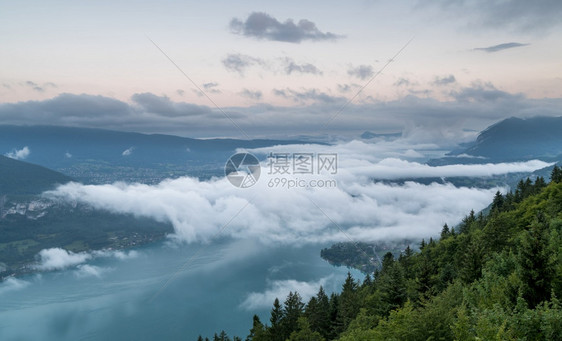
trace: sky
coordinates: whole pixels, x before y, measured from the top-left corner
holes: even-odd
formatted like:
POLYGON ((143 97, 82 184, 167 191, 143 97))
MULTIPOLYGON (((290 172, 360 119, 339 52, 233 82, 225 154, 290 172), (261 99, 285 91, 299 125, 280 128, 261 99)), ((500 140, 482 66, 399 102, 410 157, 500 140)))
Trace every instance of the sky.
POLYGON ((354 137, 367 130, 380 133, 403 131, 419 139, 452 139, 458 142, 475 137, 473 133, 499 120, 512 116, 559 115, 562 95, 562 3, 556 0, 452 1, 295 1, 276 2, 256 1, 232 2, 158 1, 28 1, 4 2, 0 14, 0 124, 52 124, 201 137, 276 138, 327 134, 354 137))

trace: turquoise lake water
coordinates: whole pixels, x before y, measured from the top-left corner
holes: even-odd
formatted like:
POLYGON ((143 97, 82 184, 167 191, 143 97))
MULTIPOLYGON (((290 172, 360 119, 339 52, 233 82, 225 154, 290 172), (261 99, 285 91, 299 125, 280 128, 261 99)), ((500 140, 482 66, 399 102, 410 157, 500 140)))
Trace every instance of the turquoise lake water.
MULTIPOLYGON (((245 339, 251 326, 252 315, 256 313, 267 322, 272 302, 268 298, 272 292, 283 292, 283 288, 318 286, 321 282, 328 292, 339 291, 348 270, 331 266, 319 257, 320 249, 327 245, 309 245, 305 247, 262 245, 256 241, 224 241, 206 245, 175 245, 169 242, 157 243, 137 249, 127 257, 97 257, 79 266, 53 272, 45 272, 5 281, 0 284, 0 340, 195 340, 199 334, 211 337, 213 333, 224 329, 230 336, 237 335, 245 339)), ((354 277, 362 279, 362 275, 354 270, 354 277)))

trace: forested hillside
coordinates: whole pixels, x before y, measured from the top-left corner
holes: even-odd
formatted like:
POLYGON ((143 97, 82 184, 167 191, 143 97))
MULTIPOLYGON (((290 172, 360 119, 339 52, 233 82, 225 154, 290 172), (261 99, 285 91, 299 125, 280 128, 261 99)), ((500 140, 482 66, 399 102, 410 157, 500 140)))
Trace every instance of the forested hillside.
POLYGON ((62 174, 40 166, 16 160, 0 155, 0 197, 7 195, 20 195, 39 194, 44 191, 53 189, 56 184, 65 184, 72 179, 62 174))
POLYGON ((0 155, 0 280, 6 277, 34 271, 30 265, 42 249, 60 247, 73 252, 81 252, 107 248, 118 249, 135 246, 164 238, 167 233, 174 232, 171 224, 160 223, 148 218, 139 218, 132 215, 121 215, 93 209, 85 205, 67 205, 42 197, 41 193, 55 188, 57 184, 63 184, 73 180, 62 174, 46 168, 0 155))
MULTIPOLYGON (((328 296, 322 289, 305 304, 298 293, 290 293, 284 302, 274 301, 269 321, 262 321, 255 315, 247 341, 338 340, 342 341, 405 340, 562 340, 562 309, 560 301, 562 294, 562 171, 556 166, 552 172, 550 185, 543 179, 521 181, 514 192, 503 195, 496 193, 489 215, 471 213, 455 228, 444 226, 439 240, 422 241, 419 252, 408 248, 396 259, 390 252, 384 256, 382 268, 360 283, 349 276, 343 285, 341 293, 328 296)), ((232 340, 223 332, 210 340, 232 340)))

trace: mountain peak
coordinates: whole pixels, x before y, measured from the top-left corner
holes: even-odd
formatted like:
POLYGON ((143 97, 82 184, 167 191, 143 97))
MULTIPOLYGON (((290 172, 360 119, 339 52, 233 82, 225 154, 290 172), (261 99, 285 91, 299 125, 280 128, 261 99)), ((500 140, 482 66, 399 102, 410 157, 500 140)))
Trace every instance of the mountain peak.
POLYGON ((551 158, 556 157, 562 154, 562 117, 536 117, 524 119, 512 117, 493 124, 481 132, 478 137, 475 144, 460 153, 475 156, 488 158, 498 161, 522 160, 534 158, 551 158))

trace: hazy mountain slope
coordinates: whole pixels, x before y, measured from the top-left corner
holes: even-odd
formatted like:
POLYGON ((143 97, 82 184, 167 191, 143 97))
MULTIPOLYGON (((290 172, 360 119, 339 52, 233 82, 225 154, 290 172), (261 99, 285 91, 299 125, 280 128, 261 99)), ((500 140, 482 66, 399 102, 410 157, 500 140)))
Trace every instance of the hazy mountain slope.
POLYGON ((29 271, 25 264, 33 262, 38 252, 47 248, 60 247, 76 252, 107 248, 125 248, 158 239, 173 231, 171 224, 158 223, 150 219, 141 219, 128 215, 117 215, 80 205, 75 206, 60 204, 41 197, 41 193, 73 179, 44 167, 0 156, 0 278, 7 275, 29 271))
POLYGON ((154 182, 164 178, 184 175, 199 176, 219 175, 227 159, 239 148, 254 148, 285 144, 302 143, 298 141, 271 140, 195 139, 157 134, 153 135, 96 129, 44 126, 0 126, 0 155, 27 147, 31 150, 26 160, 61 172, 83 182, 104 183, 118 180, 131 181, 154 182))
POLYGON ((562 154, 562 117, 536 117, 527 119, 512 118, 506 119, 491 126, 480 133, 474 145, 468 148, 463 152, 469 155, 485 157, 493 159, 514 160, 519 160, 535 158, 549 158, 556 157, 562 154))
POLYGON ((16 160, 0 155, 0 197, 4 195, 19 195, 38 194, 46 190, 51 189, 57 184, 64 184, 72 179, 62 174, 40 166, 16 160))
POLYGON ((429 165, 439 165, 459 163, 475 163, 521 161, 533 159, 539 159, 547 161, 562 161, 562 116, 560 117, 535 117, 526 119, 514 118, 506 119, 488 127, 480 133, 476 141, 456 149, 443 158, 430 160, 429 165))
POLYGON ((73 163, 77 159, 97 159, 125 164, 165 163, 170 161, 212 159, 208 152, 231 152, 238 148, 254 148, 282 144, 291 144, 299 141, 268 140, 202 139, 195 139, 159 134, 150 135, 146 134, 95 129, 45 126, 0 126, 0 150, 6 152, 28 146, 31 150, 28 161, 55 168, 73 163), (123 155, 124 151, 131 149, 130 155, 123 155))
POLYGON ((555 157, 562 154, 562 117, 536 117, 528 119, 509 118, 491 126, 482 132, 478 137, 475 145, 468 148, 465 152, 470 155, 481 156, 492 158, 514 159, 527 159, 539 157, 555 157))

